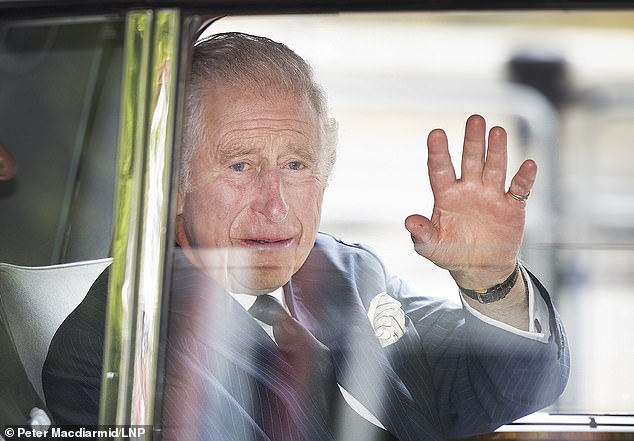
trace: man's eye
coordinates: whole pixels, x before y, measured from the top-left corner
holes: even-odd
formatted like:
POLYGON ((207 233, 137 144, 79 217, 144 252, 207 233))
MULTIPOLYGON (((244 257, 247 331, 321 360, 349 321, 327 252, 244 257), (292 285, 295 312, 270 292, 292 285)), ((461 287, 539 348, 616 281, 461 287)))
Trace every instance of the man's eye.
POLYGON ((240 162, 230 166, 230 167, 233 171, 240 172, 245 171, 247 167, 247 163, 245 162, 240 162))
POLYGON ((292 170, 300 170, 304 168, 304 166, 301 162, 297 161, 293 161, 289 163, 288 164, 288 168, 292 170))

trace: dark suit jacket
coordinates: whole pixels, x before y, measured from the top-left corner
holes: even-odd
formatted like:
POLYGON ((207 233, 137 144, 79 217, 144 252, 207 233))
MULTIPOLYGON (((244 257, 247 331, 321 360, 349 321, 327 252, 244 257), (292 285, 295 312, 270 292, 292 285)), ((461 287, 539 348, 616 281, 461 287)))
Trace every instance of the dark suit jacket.
MULTIPOLYGON (((400 279, 389 276, 375 254, 360 246, 345 244, 327 235, 319 234, 315 245, 306 262, 284 288, 287 303, 294 316, 331 350, 337 374, 337 381, 373 412, 391 433, 401 440, 437 440, 490 431, 504 423, 548 405, 563 391, 568 375, 568 355, 562 327, 545 290, 540 291, 550 309, 552 337, 548 345, 527 339, 486 324, 444 300, 416 295, 400 279), (383 291, 400 301, 407 317, 405 334, 398 342, 383 349, 374 335, 367 313, 370 301, 383 291)), ((274 343, 244 309, 216 283, 192 267, 184 256, 177 254, 174 267, 163 424, 165 439, 237 440, 293 440, 364 439, 362 435, 347 433, 338 437, 320 417, 306 391, 295 386, 294 373, 274 343)), ((47 365, 78 348, 64 344, 65 338, 58 332, 47 365)), ((57 419, 60 412, 72 414, 50 402, 49 406, 57 419)), ((59 375, 45 376, 45 384, 56 381, 59 375)), ((83 386, 83 390, 92 394, 95 388, 83 386)))
POLYGON ((53 337, 43 368, 42 377, 43 389, 48 407, 57 425, 96 425, 98 421, 99 400, 101 380, 107 290, 108 286, 108 271, 104 271, 94 283, 86 297, 60 326, 53 337))

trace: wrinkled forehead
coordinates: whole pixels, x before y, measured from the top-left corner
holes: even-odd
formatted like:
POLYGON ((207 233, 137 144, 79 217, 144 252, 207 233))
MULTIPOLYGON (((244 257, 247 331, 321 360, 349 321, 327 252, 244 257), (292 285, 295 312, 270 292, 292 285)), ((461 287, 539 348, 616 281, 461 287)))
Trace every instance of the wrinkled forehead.
POLYGON ((316 151, 320 150, 322 141, 320 119, 314 106, 308 96, 281 89, 264 89, 260 87, 226 85, 222 87, 209 88, 201 97, 201 123, 206 145, 230 144, 240 139, 249 140, 261 139, 267 137, 274 141, 304 145, 316 151))
POLYGON ((288 104, 298 104, 311 110, 316 120, 320 117, 318 103, 312 99, 310 90, 293 83, 285 83, 265 78, 248 80, 240 77, 236 78, 225 78, 202 80, 198 88, 199 99, 208 104, 208 110, 214 110, 214 103, 221 102, 220 98, 228 96, 240 98, 247 102, 268 104, 270 106, 279 102, 284 102, 288 104), (209 96, 217 100, 208 101, 209 96))

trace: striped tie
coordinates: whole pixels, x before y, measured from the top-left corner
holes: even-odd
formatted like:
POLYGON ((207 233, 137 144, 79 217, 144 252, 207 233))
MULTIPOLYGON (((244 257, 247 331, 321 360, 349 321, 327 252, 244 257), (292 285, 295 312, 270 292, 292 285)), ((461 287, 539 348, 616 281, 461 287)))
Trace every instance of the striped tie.
POLYGON ((314 400, 334 434, 338 435, 340 439, 352 441, 386 441, 395 439, 390 433, 375 426, 356 413, 345 401, 338 387, 330 350, 318 340, 283 308, 281 304, 273 297, 269 295, 260 295, 249 311, 251 315, 262 322, 272 326, 275 339, 280 350, 294 370, 298 380, 296 386, 314 400), (339 433, 338 427, 342 427, 344 420, 346 428, 355 427, 354 433, 339 433))

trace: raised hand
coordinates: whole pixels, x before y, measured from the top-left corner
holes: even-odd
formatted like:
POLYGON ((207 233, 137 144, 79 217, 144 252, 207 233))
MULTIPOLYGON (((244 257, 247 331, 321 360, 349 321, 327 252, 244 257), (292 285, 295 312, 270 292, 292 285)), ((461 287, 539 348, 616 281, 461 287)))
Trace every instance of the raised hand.
POLYGON ((430 183, 434 196, 434 206, 431 218, 420 215, 410 215, 404 223, 411 235, 416 251, 437 265, 448 270, 459 285, 465 288, 474 289, 488 288, 502 281, 512 273, 516 264, 524 230, 526 200, 536 179, 537 165, 533 160, 525 160, 513 177, 508 192, 505 186, 507 167, 507 139, 505 129, 496 126, 490 130, 487 145, 485 119, 478 115, 473 115, 467 119, 463 149, 460 178, 456 177, 449 153, 447 135, 440 129, 433 130, 428 136, 428 167, 430 183))

